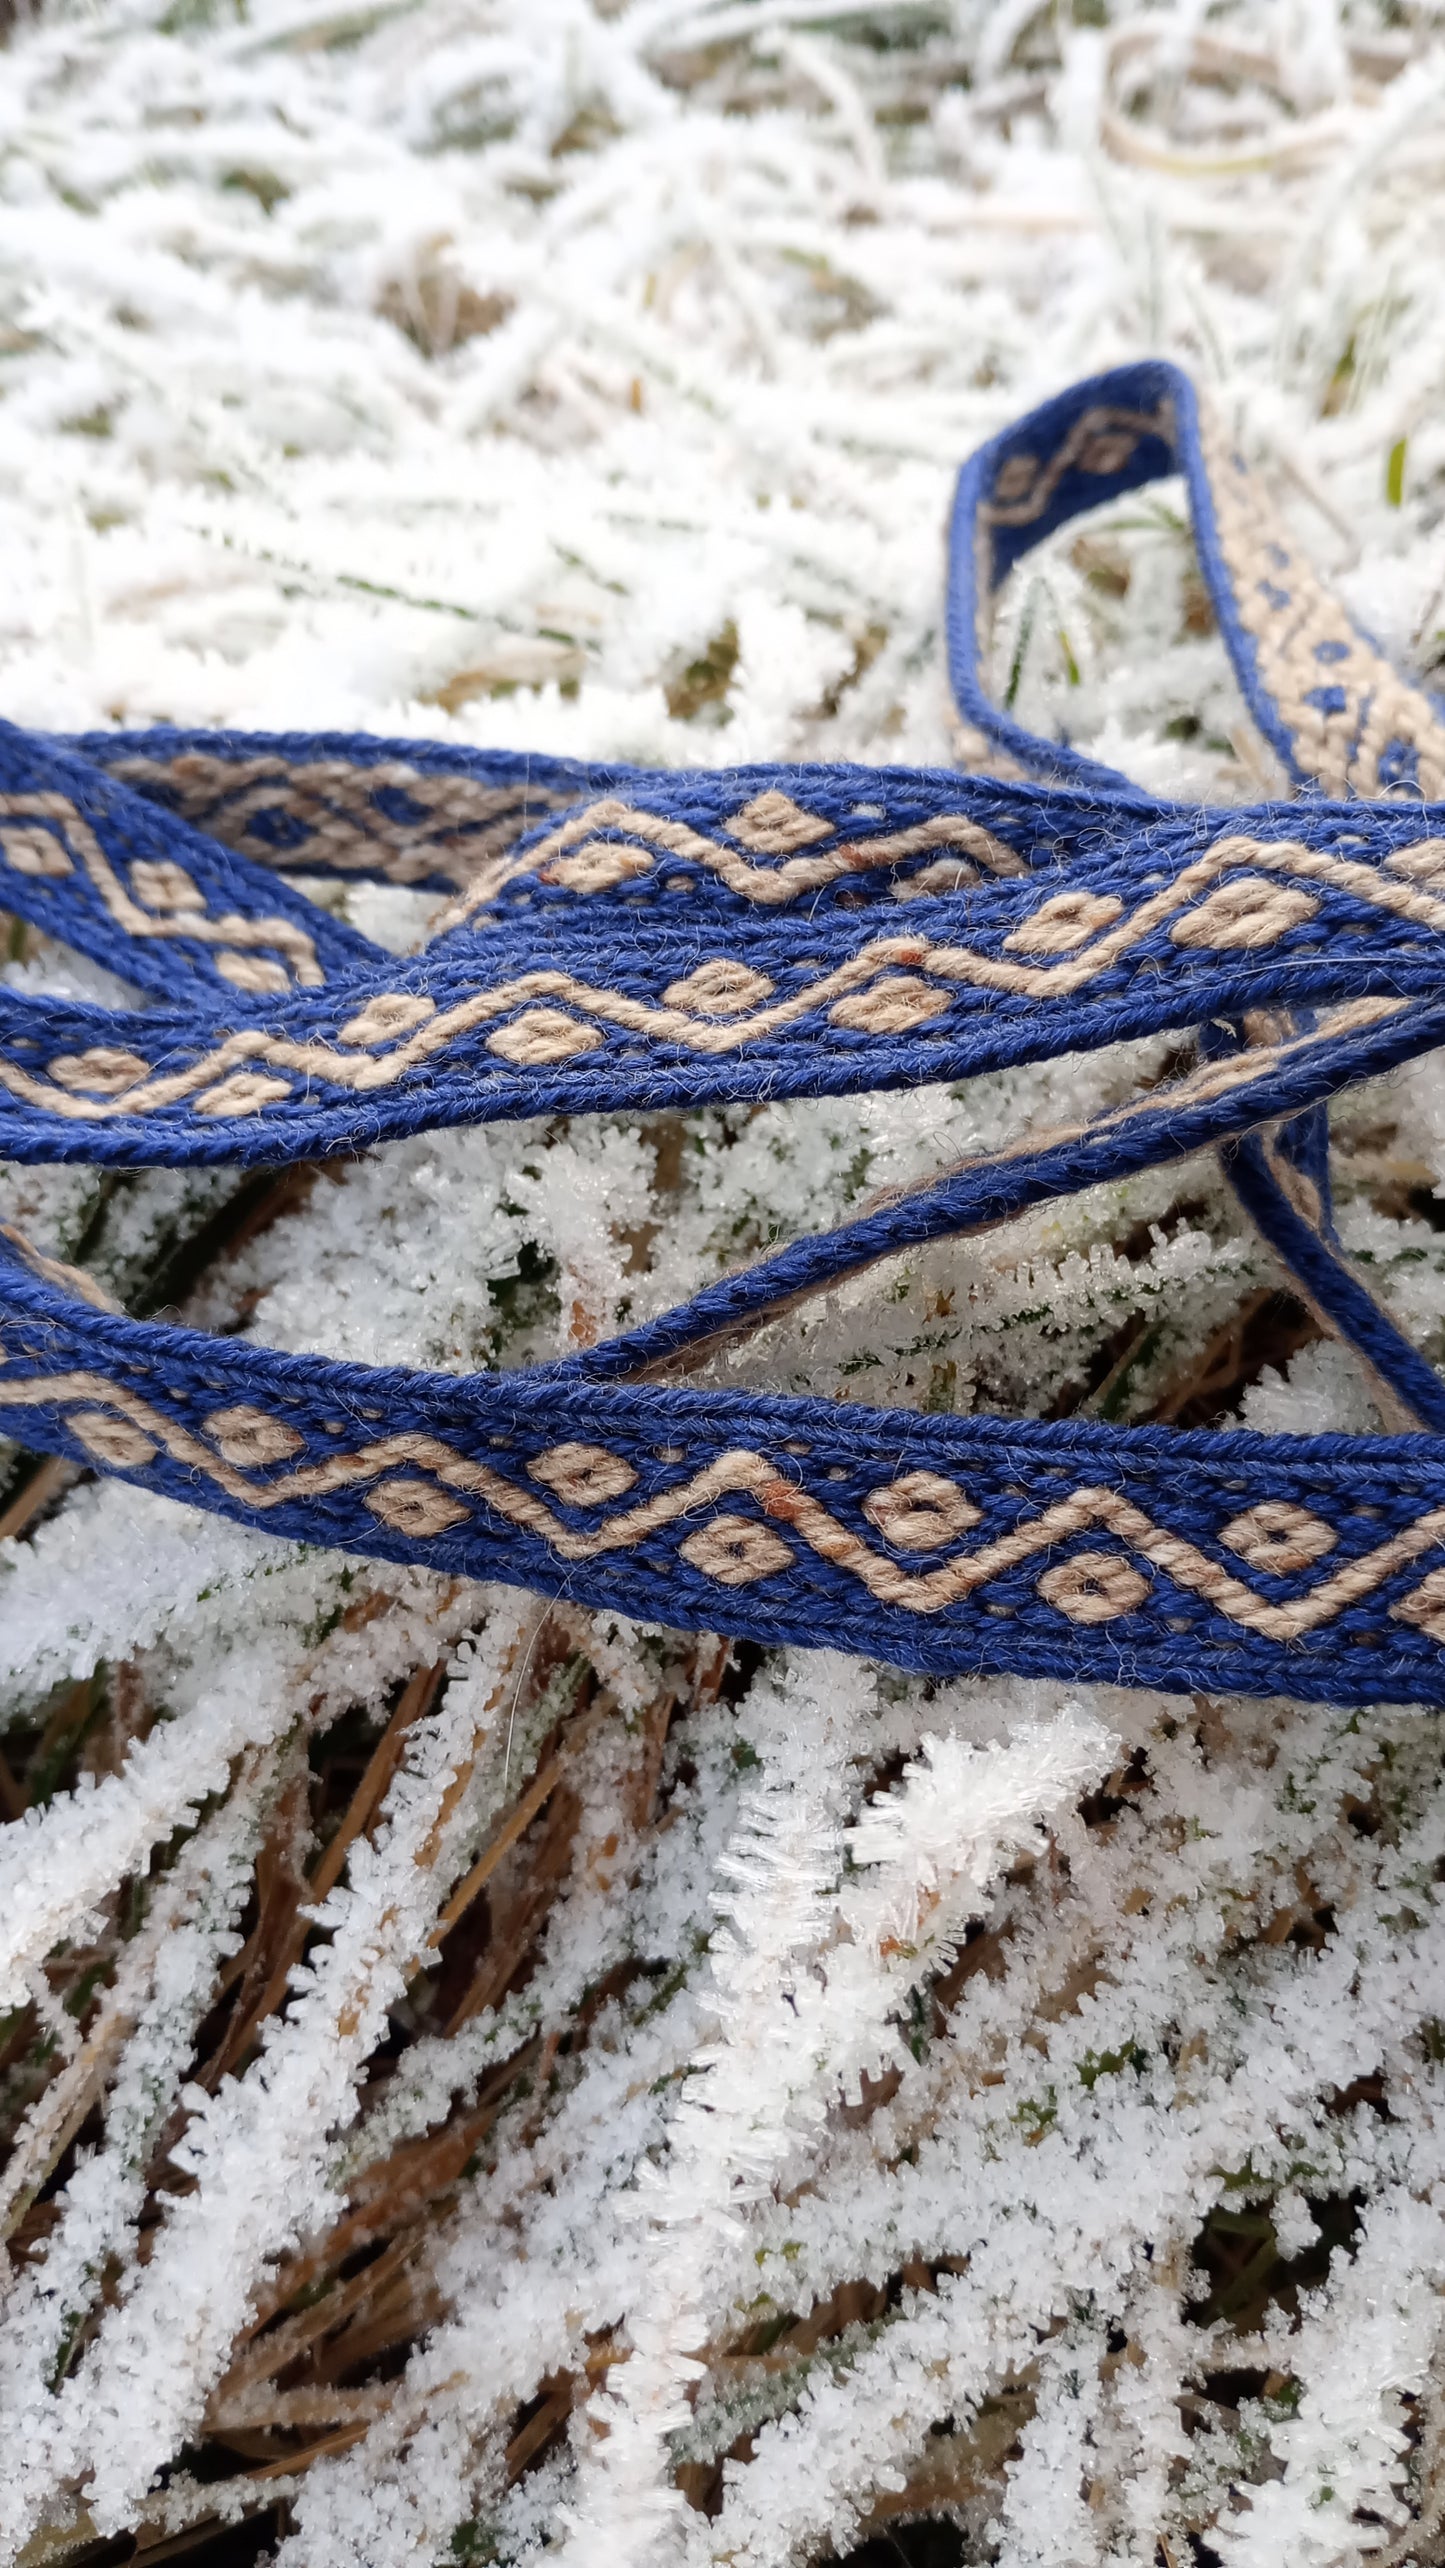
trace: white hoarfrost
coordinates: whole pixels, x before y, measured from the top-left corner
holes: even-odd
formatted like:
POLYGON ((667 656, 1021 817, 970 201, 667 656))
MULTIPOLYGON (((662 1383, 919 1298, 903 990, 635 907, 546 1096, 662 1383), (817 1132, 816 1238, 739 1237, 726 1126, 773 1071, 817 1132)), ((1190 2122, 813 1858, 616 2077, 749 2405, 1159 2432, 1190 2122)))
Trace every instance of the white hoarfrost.
POLYGON ((742 2207, 768 2198, 839 2092, 856 2102, 863 2073, 877 2074, 900 2047, 891 2022, 920 1971, 948 1956, 1000 1857, 1106 1764, 1107 1733, 1064 1714, 1050 1731, 1025 1731, 1011 1748, 975 1749, 951 1739, 926 1741, 928 1758, 844 1835, 841 1757, 855 1763, 867 1750, 868 1687, 846 1663, 832 1670, 823 1725, 786 1720, 742 1800, 739 1829, 715 1868, 726 1887, 711 1902, 725 1924, 713 1938, 710 1979, 719 2032, 695 2054, 660 2167, 641 2162, 637 2213, 657 2236, 643 2295, 627 2319, 631 2350, 615 2385, 594 2398, 587 2421, 602 2439, 585 2447, 563 2560, 623 2563, 665 2550, 683 2501, 670 2482, 666 2437, 689 2424, 688 2386, 706 2375, 690 2350, 707 2342, 721 2291, 736 2288, 742 2207), (836 1897, 843 1851, 868 1870, 861 1887, 836 1897))
MULTIPOLYGON (((115 2535, 221 2545, 239 2517, 287 2568, 819 2568, 865 2540, 973 2568, 1425 2568, 1445 2556, 1445 1744, 1430 1714, 968 1678, 929 1684, 824 1652, 759 1653, 261 1536, 0 1450, 0 2026, 0 2565, 97 2561, 115 2535)), ((943 533, 955 466, 977 441, 1078 374, 1146 352, 1182 361, 1212 393, 1305 547, 1389 651, 1428 684, 1445 661, 1445 22, 1426 0, 359 0, 60 0, 0 13, 0 713, 28 724, 341 728, 681 766, 777 759, 969 764, 942 672, 943 533)), ((554 1359, 960 1155, 1125 1099, 1167 1070, 1166 1039, 910 1094, 429 1134, 242 1198, 235 1174, 0 1167, 0 1212, 132 1306, 281 1346, 458 1372, 554 1359)), ((1381 1424, 1362 1368, 1318 1333, 1205 1160, 1044 1205, 1000 1233, 896 1258, 730 1349, 703 1379, 915 1408, 1370 1433, 1381 1424)), ((993 649, 998 693, 1159 794, 1238 805, 1284 790, 1212 629, 1178 489, 1166 484, 1052 538, 1010 583, 993 649)), ((1341 1236, 1424 1354, 1445 1363, 1445 1077, 1432 1057, 1332 1109, 1341 1236)), ((130 1001, 96 966, 2 921, 4 987, 130 1001)), ((315 893, 394 951, 426 939, 439 906, 422 894, 327 883, 315 893)))

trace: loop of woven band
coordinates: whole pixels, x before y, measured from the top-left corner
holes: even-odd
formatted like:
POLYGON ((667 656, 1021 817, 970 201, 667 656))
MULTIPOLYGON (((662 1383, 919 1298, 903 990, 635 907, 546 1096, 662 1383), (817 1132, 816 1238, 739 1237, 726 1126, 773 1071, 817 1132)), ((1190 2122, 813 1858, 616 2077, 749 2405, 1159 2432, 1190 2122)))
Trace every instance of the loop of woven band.
POLYGON ((1280 538, 1242 465, 1174 370, 1154 365, 1095 379, 1013 427, 964 468, 955 518, 949 648, 961 708, 1013 761, 1050 781, 838 766, 674 775, 372 739, 159 732, 53 741, 0 726, 0 904, 92 955, 137 990, 132 1010, 0 994, 0 1137, 12 1157, 138 1165, 324 1157, 427 1126, 533 1113, 861 1091, 958 1077, 1160 1031, 1214 1025, 1194 1072, 1085 1127, 1036 1137, 880 1202, 824 1239, 800 1242, 624 1338, 524 1377, 446 1378, 294 1358, 100 1311, 94 1286, 15 1240, 0 1243, 0 1425, 26 1442, 297 1538, 506 1579, 666 1621, 852 1648, 903 1663, 1445 1703, 1445 1454, 1430 1436, 1288 1439, 918 1417, 802 1400, 666 1388, 637 1377, 701 1353, 878 1257, 1213 1143, 1245 1204, 1320 1312, 1359 1347, 1401 1415, 1445 1425, 1445 1388, 1365 1291, 1332 1232, 1322 1103, 1338 1088, 1445 1040, 1445 812, 1418 802, 1445 779, 1441 709, 1397 678, 1280 538), (983 692, 979 644, 996 588, 1030 546, 1080 510, 1173 469, 1186 475, 1204 573, 1255 717, 1307 793, 1299 802, 1223 814, 1159 803, 1069 748, 1024 734, 983 692), (308 902, 286 873, 360 874, 447 891, 450 912, 424 954, 400 963, 308 902))
MULTIPOLYGON (((1082 511, 1173 471, 1182 475, 1202 575, 1249 711, 1289 774, 1307 793, 1342 798, 1438 795, 1445 789, 1445 704, 1406 684, 1290 544, 1221 423, 1178 368, 1150 362, 1118 369, 1076 386, 980 448, 960 474, 951 530, 948 643, 954 688, 962 711, 1004 756, 1005 768, 1091 788, 1111 801, 1127 780, 1059 743, 1038 740, 992 703, 983 673, 994 600, 1003 578, 1039 541, 1082 511)), ((1219 1155, 1226 1180, 1322 1322, 1353 1344, 1372 1370, 1385 1414, 1436 1425, 1445 1421, 1436 1379, 1347 1264, 1334 1229, 1330 1197, 1327 1117, 1317 1107, 1292 1128, 1232 1144, 1219 1155)), ((1205 1028, 1206 1049, 1220 1050, 1218 1029, 1205 1028)))
POLYGON ((1298 785, 1336 798, 1405 792, 1427 802, 1445 797, 1445 704, 1403 680, 1287 537, 1227 430, 1180 368, 1146 360, 1077 384, 979 448, 960 474, 951 527, 948 644, 951 677, 961 712, 1025 772, 1113 794, 1127 785, 1118 772, 1026 731, 993 704, 983 676, 994 598, 1008 572, 1037 544, 1075 516, 1169 474, 1182 474, 1193 522, 1199 567, 1252 717, 1298 785))

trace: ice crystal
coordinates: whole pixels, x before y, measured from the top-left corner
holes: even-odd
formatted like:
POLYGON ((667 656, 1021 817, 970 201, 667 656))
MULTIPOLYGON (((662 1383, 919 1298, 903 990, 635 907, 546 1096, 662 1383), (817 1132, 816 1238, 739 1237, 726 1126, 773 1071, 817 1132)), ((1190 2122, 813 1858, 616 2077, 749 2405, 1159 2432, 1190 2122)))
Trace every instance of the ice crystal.
MULTIPOLYGON (((0 1447, 0 2403, 0 2556, 108 2561, 117 2535, 306 2568, 807 2568, 925 2521, 978 2568, 1340 2568, 1445 2558, 1445 1748, 1428 1714, 973 1680, 932 1684, 818 1653, 772 1654, 293 1546, 0 1447)), ((364 729, 675 764, 840 757, 968 763, 940 664, 941 537, 953 468, 975 442, 1079 373, 1158 350, 1207 382, 1309 549, 1390 651, 1426 678, 1445 655, 1445 29, 1431 0, 1183 1, 863 0, 56 0, 16 13, 0 61, 0 679, 7 716, 53 729, 152 722, 364 729)), ((422 1136, 337 1167, 255 1175, 0 1168, 0 1210, 126 1305, 284 1347, 457 1370, 536 1363, 643 1319, 757 1253, 968 1152, 1124 1098, 1166 1065, 1161 1042, 894 1097, 546 1122, 422 1136)), ((710 1377, 927 1409, 1367 1432, 1380 1423, 1365 1374, 1304 1309, 1204 1158, 1044 1206, 995 1234, 897 1257, 717 1358, 710 1377)), ((1020 720, 1070 737, 1159 793, 1238 804, 1284 788, 1229 675, 1176 491, 1165 485, 1064 530, 1004 596, 994 677, 1020 720)), ((1341 1236, 1415 1343, 1445 1363, 1445 1081, 1430 1058, 1334 1109, 1341 1236)), ((96 967, 5 921, 6 986, 125 997, 96 967)), ((315 890, 395 951, 427 937, 435 903, 371 886, 315 890)))

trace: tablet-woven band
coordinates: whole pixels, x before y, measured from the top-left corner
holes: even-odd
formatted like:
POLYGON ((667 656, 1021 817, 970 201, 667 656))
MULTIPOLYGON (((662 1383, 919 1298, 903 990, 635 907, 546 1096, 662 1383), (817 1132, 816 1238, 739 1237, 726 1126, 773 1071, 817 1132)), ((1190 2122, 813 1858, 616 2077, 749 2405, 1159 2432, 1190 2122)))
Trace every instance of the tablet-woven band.
POLYGON ((852 1092, 941 1080, 1169 1029, 1207 1028, 1193 1072, 1106 1117, 961 1166, 717 1285, 632 1335, 527 1375, 448 1377, 330 1363, 125 1318, 18 1236, 0 1240, 0 1428, 23 1441, 296 1538, 505 1579, 663 1620, 864 1651, 905 1665, 1445 1703, 1445 1452, 1433 1433, 1300 1439, 934 1417, 678 1387, 647 1379, 883 1254, 1214 1143, 1240 1196, 1316 1308, 1363 1352, 1402 1423, 1445 1427, 1445 1387, 1365 1291, 1333 1234, 1322 1106, 1335 1090, 1445 1041, 1445 716, 1392 671, 1280 536, 1246 469, 1173 369, 1149 364, 1080 385, 985 447, 959 478, 948 632, 956 694, 1019 777, 835 766, 672 775, 358 738, 145 732, 59 741, 0 727, 0 904, 106 963, 144 996, 138 1011, 0 993, 0 1140, 11 1157, 134 1165, 287 1160, 347 1152, 426 1126, 527 1114, 852 1092), (1303 789, 1299 799, 1226 814, 1162 803, 997 712, 979 677, 993 593, 1023 552, 1078 511, 1174 470, 1187 476, 1202 567, 1254 716, 1303 789), (355 873, 447 890, 450 912, 425 953, 400 963, 308 902, 287 871, 355 873))

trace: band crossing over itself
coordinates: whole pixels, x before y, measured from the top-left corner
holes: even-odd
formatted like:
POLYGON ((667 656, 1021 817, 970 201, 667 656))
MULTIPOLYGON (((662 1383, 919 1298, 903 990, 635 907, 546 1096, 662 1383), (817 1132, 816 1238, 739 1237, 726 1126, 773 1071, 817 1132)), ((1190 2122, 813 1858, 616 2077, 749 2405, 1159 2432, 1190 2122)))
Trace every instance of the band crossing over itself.
POLYGON ((131 1008, 0 991, 0 1150, 18 1160, 178 1166, 336 1157, 429 1127, 527 1115, 855 1093, 949 1080, 1165 1031, 1198 1034, 1194 1066, 1109 1113, 968 1161, 717 1283, 644 1327, 532 1373, 444 1376, 331 1362, 127 1317, 84 1275, 0 1229, 0 1433, 296 1539, 518 1583, 655 1620, 859 1651, 906 1666, 1445 1704, 1445 1385, 1375 1299, 1339 1244, 1330 1207, 1327 1101, 1343 1087, 1445 1043, 1445 708, 1393 670, 1282 533, 1248 465, 1182 373, 1151 361, 1079 384, 982 447, 960 474, 951 535, 947 649, 960 711, 991 746, 993 774, 836 765, 673 773, 349 736, 120 733, 61 739, 0 726, 0 906, 98 960, 137 992, 131 1008), (934 1416, 687 1386, 690 1365, 872 1260, 1207 1146, 1309 1306, 1360 1352, 1397 1434, 1301 1438, 934 1416), (1073 517, 1169 473, 1184 476, 1203 576, 1252 717, 1295 783, 1294 799, 1226 813, 1166 802, 998 710, 983 678, 995 596, 1028 550, 1073 517), (399 961, 307 899, 294 877, 331 873, 430 887, 449 904, 425 951, 399 961))

